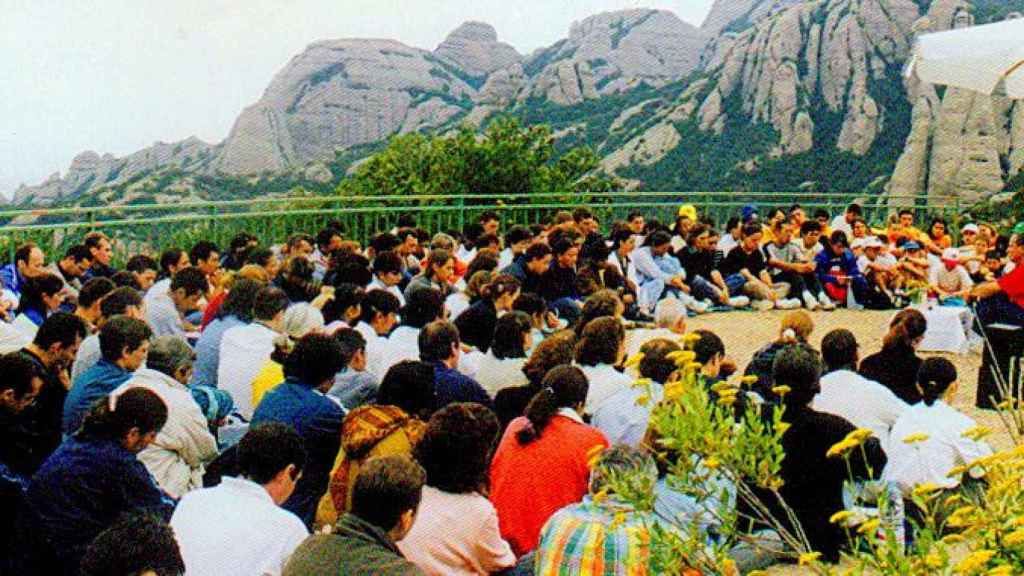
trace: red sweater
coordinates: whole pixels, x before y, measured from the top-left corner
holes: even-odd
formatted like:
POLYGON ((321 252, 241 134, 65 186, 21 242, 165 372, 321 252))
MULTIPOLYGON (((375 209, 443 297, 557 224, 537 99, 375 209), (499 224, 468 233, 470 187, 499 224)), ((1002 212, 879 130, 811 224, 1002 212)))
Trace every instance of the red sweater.
POLYGON ((527 424, 526 417, 518 417, 510 423, 497 448, 490 470, 490 498, 497 511, 501 535, 508 541, 518 557, 536 548, 543 525, 554 513, 567 505, 581 501, 588 489, 589 475, 588 462, 592 456, 609 445, 603 433, 593 427, 579 423, 566 416, 556 415, 543 430, 539 438, 526 445, 521 445, 515 435, 527 424))

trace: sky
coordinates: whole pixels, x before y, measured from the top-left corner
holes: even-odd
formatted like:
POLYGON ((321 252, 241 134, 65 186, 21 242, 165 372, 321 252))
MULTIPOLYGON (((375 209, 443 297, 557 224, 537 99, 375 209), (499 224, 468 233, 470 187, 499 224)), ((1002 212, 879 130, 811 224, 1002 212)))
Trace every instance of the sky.
POLYGON ((159 141, 172 142, 194 135, 212 144, 224 140, 241 109, 257 101, 275 73, 309 44, 317 40, 340 38, 388 38, 431 51, 447 34, 467 19, 492 23, 501 39, 525 54, 566 37, 572 22, 604 11, 638 7, 666 9, 699 27, 714 0, 175 0, 167 3, 154 0, 0 0, 0 152, 0 194, 10 197, 21 182, 36 185, 58 170, 64 175, 74 156, 87 149, 122 157, 159 141))

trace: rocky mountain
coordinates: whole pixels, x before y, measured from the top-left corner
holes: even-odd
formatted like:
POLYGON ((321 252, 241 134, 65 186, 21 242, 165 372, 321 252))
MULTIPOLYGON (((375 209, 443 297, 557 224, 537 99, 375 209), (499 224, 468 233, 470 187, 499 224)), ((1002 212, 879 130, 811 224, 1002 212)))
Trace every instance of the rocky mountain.
POLYGON ((276 74, 259 100, 241 112, 225 141, 213 146, 194 139, 152 147, 123 158, 83 152, 63 177, 56 174, 39 186, 22 186, 14 201, 21 204, 141 202, 179 198, 256 196, 300 187, 329 192, 355 163, 381 147, 389 136, 414 131, 446 132, 464 121, 482 128, 499 114, 513 115, 528 123, 550 123, 561 149, 587 144, 601 153, 603 169, 637 188, 691 190, 810 190, 880 194, 888 189, 894 198, 925 191, 937 197, 960 196, 971 202, 1024 182, 1024 105, 905 81, 901 72, 918 33, 998 20, 1024 8, 1023 0, 717 0, 699 30, 666 11, 638 9, 598 14, 572 24, 567 37, 524 57, 502 41, 491 25, 472 21, 457 27, 432 52, 390 40, 329 40, 312 43, 276 74))

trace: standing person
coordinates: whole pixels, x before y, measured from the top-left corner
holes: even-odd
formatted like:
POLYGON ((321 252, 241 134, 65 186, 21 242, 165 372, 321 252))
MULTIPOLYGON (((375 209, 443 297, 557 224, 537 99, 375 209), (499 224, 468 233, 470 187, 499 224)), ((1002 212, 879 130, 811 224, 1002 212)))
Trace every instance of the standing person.
POLYGON ((283 576, 331 576, 341 574, 364 574, 378 576, 419 576, 424 572, 403 557, 396 544, 406 536, 414 523, 426 477, 424 470, 407 456, 398 455, 371 459, 356 479, 352 499, 352 510, 340 518, 330 534, 319 534, 309 537, 295 552, 284 569, 283 576))
POLYGON ((213 461, 218 455, 216 439, 210 432, 207 420, 187 386, 191 376, 194 353, 185 341, 172 335, 155 339, 150 347, 145 366, 138 369, 114 394, 136 387, 149 389, 161 397, 167 405, 168 413, 167 421, 153 442, 137 456, 146 467, 162 490, 172 498, 179 499, 187 492, 202 487, 205 465, 213 461))
POLYGON ((195 345, 196 357, 191 385, 218 388, 218 375, 220 360, 220 346, 225 333, 232 328, 245 325, 253 321, 253 310, 259 294, 265 283, 242 278, 235 281, 212 321, 205 327, 195 345))
POLYGON ((915 353, 922 340, 927 329, 927 320, 921 312, 915 309, 906 309, 896 314, 891 322, 881 350, 865 358, 861 363, 859 371, 860 375, 883 385, 908 404, 914 405, 921 400, 921 394, 916 385, 917 374, 923 360, 915 353))
POLYGON ((200 268, 188 267, 178 271, 173 277, 167 293, 162 295, 156 295, 147 302, 145 310, 147 323, 151 326, 156 336, 169 335, 183 337, 195 327, 185 320, 185 315, 196 308, 200 300, 204 298, 209 288, 207 276, 200 268))
MULTIPOLYGON (((957 370, 946 358, 929 358, 923 362, 917 377, 917 386, 921 389, 922 400, 907 408, 894 424, 888 446, 889 462, 884 471, 883 478, 897 485, 907 499, 916 487, 928 482, 948 490, 956 489, 963 482, 962 474, 951 475, 950 471, 959 466, 965 466, 993 453, 992 448, 984 441, 973 439, 963 433, 977 427, 975 422, 949 405, 956 393, 957 370), (923 441, 909 443, 905 440, 914 435, 924 435, 923 441)), ((981 475, 972 469, 971 476, 976 478, 981 475)))
POLYGON ((461 352, 461 343, 458 329, 450 322, 438 320, 426 325, 418 336, 419 353, 420 359, 433 365, 435 369, 437 404, 438 409, 455 402, 476 402, 491 407, 493 402, 476 380, 462 373, 458 369, 461 352))
POLYGON ((257 295, 252 308, 253 320, 251 324, 242 324, 226 330, 222 337, 219 350, 219 363, 217 371, 217 386, 231 395, 239 412, 243 417, 251 418, 254 408, 252 401, 252 383, 265 363, 274 351, 274 341, 283 331, 283 318, 289 303, 287 296, 279 288, 264 286, 257 295))
POLYGON ((497 417, 488 408, 472 403, 459 403, 449 405, 432 416, 422 439, 414 450, 414 456, 426 472, 426 483, 416 518, 409 533, 397 544, 403 555, 429 575, 487 575, 510 568, 516 563, 516 558, 507 542, 501 537, 497 513, 492 503, 487 499, 489 466, 499 434, 497 417))
POLYGON ((34 476, 28 490, 29 504, 37 516, 39 534, 52 553, 58 570, 67 575, 78 574, 81 557, 94 538, 126 512, 150 511, 168 520, 174 504, 163 495, 136 455, 152 443, 167 419, 167 407, 158 395, 148 389, 136 388, 96 403, 85 418, 79 431, 63 443, 34 476))
POLYGON ((331 466, 340 446, 340 435, 345 412, 338 402, 325 395, 333 384, 335 375, 343 368, 341 345, 333 337, 319 334, 309 334, 300 340, 287 359, 284 367, 285 381, 266 393, 253 415, 252 425, 267 422, 280 422, 292 426, 302 438, 309 457, 309 462, 291 497, 282 506, 299 516, 308 527, 312 526, 318 502, 327 489, 331 466))
POLYGON ((874 437, 878 438, 883 449, 888 450, 890 430, 909 406, 897 397, 892 391, 876 382, 867 379, 857 373, 859 359, 857 342, 853 334, 844 328, 828 332, 822 341, 822 355, 827 371, 820 381, 821 390, 810 405, 814 410, 840 416, 859 428, 866 428, 872 431, 874 437))
POLYGON ((1024 327, 1024 235, 1018 233, 1012 236, 1007 248, 1007 256, 1015 266, 1011 272, 1004 274, 996 279, 976 286, 971 293, 971 298, 978 301, 977 307, 978 321, 983 326, 996 322, 1003 322, 1024 327))
POLYGON ((479 300, 472 305, 455 319, 454 324, 459 330, 460 337, 465 344, 475 347, 482 353, 486 353, 489 349, 493 340, 495 327, 497 323, 499 315, 511 312, 513 303, 520 293, 520 282, 510 275, 503 274, 493 278, 482 288, 479 300))
POLYGON ((822 290, 816 274, 816 265, 811 261, 804 260, 803 251, 800 246, 793 242, 791 228, 780 222, 774 226, 772 241, 764 246, 765 255, 774 283, 783 282, 790 285, 790 293, 794 299, 801 298, 805 307, 812 311, 820 307, 821 303, 816 295, 821 294, 822 290))
POLYGON ((798 307, 799 303, 793 306, 791 301, 782 299, 776 292, 761 249, 762 229, 758 223, 752 222, 742 227, 742 239, 738 247, 729 252, 719 269, 731 294, 744 293, 754 301, 753 307, 760 311, 766 311, 782 305, 789 308, 798 307))
POLYGON ((608 441, 600 431, 585 424, 580 415, 588 390, 587 378, 578 368, 565 365, 552 369, 542 382, 542 387, 527 407, 525 414, 510 423, 498 445, 490 468, 491 500, 497 510, 502 537, 509 543, 518 557, 536 549, 542 527, 554 513, 566 505, 579 502, 587 492, 590 473, 588 461, 596 454, 609 446, 608 441))
POLYGON ((221 576, 280 575, 293 552, 309 534, 306 527, 296 515, 280 507, 293 493, 306 465, 307 457, 302 438, 288 425, 272 422, 252 426, 237 446, 239 476, 225 476, 217 486, 188 493, 180 501, 170 521, 182 551, 187 573, 191 576, 221 576))
POLYGON ((94 402, 112 392, 131 377, 132 373, 144 365, 149 349, 152 332, 145 322, 124 316, 118 316, 105 323, 100 332, 99 340, 102 357, 95 365, 85 370, 73 383, 64 402, 62 422, 62 430, 65 436, 73 435, 78 429, 94 402))

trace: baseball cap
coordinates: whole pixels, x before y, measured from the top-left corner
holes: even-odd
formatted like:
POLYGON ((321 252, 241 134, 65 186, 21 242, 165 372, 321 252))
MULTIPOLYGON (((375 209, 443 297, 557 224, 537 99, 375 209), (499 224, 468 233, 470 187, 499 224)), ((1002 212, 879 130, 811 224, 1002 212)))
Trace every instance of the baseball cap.
POLYGON ((962 227, 961 232, 968 232, 979 233, 979 227, 974 223, 968 223, 962 227))
POLYGON ((746 222, 750 220, 759 213, 755 205, 750 204, 743 207, 741 211, 741 217, 743 222, 746 222))
POLYGON ((679 217, 686 217, 693 221, 697 221, 697 210, 695 206, 691 204, 685 204, 679 207, 678 214, 679 217))
POLYGON ((864 239, 864 245, 863 243, 864 248, 882 248, 884 245, 879 238, 874 236, 864 239))
POLYGON ((919 250, 922 248, 921 244, 916 241, 909 241, 903 245, 903 249, 907 251, 912 251, 919 250))

